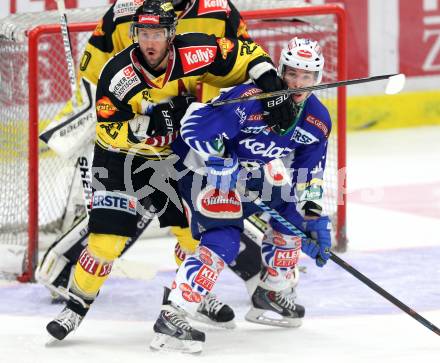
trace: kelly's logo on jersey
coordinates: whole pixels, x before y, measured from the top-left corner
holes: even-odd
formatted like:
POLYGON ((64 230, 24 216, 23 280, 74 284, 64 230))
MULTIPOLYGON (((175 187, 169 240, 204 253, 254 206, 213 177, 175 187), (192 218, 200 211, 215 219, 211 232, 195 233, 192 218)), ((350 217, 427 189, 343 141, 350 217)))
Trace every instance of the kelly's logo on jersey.
POLYGON ((109 90, 114 94, 117 99, 122 101, 129 91, 142 82, 135 72, 131 64, 122 69, 118 72, 116 74, 112 79, 110 83, 109 90))
POLYGON ((200 15, 207 14, 217 12, 225 12, 228 16, 231 11, 227 0, 202 0, 199 2, 198 15, 200 15))
POLYGON ((191 46, 187 47, 179 48, 180 57, 182 62, 183 70, 185 74, 204 67, 210 64, 214 61, 216 54, 217 50, 217 46, 191 46))

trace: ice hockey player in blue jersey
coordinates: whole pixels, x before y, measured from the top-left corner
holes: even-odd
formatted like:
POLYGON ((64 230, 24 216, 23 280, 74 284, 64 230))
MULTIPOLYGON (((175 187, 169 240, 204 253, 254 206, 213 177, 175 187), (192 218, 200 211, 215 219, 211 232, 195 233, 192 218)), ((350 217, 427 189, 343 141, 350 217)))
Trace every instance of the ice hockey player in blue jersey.
MULTIPOLYGON (((191 353, 201 351, 205 338, 204 333, 191 327, 185 318, 185 312, 194 312, 204 295, 211 292, 224 266, 234 260, 239 250, 244 218, 259 211, 257 206, 236 190, 237 182, 255 192, 269 205, 310 237, 305 239, 295 235, 275 220, 271 220, 262 245, 262 269, 261 280, 252 297, 252 307, 246 316, 247 320, 258 323, 291 327, 299 326, 305 313, 304 307, 294 303, 295 295, 284 293, 290 285, 291 275, 298 261, 300 251, 315 259, 317 265, 323 267, 328 259, 331 242, 329 217, 322 215, 323 179, 328 141, 331 128, 330 116, 325 106, 310 92, 289 96, 295 105, 297 115, 287 124, 267 116, 266 110, 284 100, 275 98, 243 102, 214 107, 210 104, 192 103, 182 119, 180 137, 173 143, 174 151, 180 157, 176 164, 179 187, 194 237, 201 241, 195 254, 187 256, 178 271, 170 289, 166 289, 161 313, 154 326, 155 334, 150 348, 161 350, 174 350, 191 353), (266 312, 278 313, 279 319, 269 316, 266 312)), ((298 88, 318 84, 322 79, 324 59, 317 41, 295 38, 282 50, 278 72, 289 88, 298 88)), ((223 90, 217 100, 248 96, 261 92, 257 85, 250 83, 223 90)))

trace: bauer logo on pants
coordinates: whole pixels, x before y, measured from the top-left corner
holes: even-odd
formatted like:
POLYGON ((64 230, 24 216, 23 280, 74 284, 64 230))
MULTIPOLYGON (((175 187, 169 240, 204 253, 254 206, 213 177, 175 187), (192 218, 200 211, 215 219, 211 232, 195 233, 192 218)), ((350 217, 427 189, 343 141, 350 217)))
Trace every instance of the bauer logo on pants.
POLYGON ((108 191, 96 191, 93 196, 92 209, 102 209, 115 210, 125 212, 134 215, 136 215, 137 198, 114 192, 108 191))

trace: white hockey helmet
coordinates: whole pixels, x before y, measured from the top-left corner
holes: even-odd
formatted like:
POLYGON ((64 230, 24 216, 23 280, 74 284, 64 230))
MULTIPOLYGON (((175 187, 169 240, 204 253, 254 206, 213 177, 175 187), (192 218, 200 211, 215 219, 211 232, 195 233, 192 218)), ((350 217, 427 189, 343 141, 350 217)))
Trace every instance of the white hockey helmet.
POLYGON ((295 37, 290 40, 286 47, 282 49, 278 69, 279 74, 282 78, 284 71, 284 67, 288 66, 299 69, 317 72, 316 84, 319 84, 322 80, 324 64, 324 57, 321 51, 321 49, 317 41, 295 37))

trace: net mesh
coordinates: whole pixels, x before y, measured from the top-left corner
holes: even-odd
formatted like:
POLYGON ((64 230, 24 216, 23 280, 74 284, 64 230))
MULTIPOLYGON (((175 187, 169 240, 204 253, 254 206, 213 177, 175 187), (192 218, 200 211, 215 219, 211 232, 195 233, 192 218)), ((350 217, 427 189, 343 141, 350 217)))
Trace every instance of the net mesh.
MULTIPOLYGON (((25 251, 28 241, 27 235, 29 198, 28 189, 29 114, 28 69, 29 52, 27 37, 30 29, 43 24, 59 24, 59 15, 55 10, 42 13, 22 14, 14 15, 0 22, 0 192, 1 203, 0 216, 0 250, 6 246, 6 254, 18 255, 18 250, 25 251)), ((323 82, 337 81, 338 60, 337 23, 334 15, 296 17, 293 13, 285 18, 261 20, 247 20, 251 36, 277 61, 282 48, 293 36, 306 37, 318 40, 323 49, 326 62, 323 82)), ((39 217, 38 221, 40 236, 44 233, 58 233, 62 230, 75 173, 74 161, 60 159, 41 142, 38 146, 39 158, 38 170, 39 174, 39 217)), ((52 119, 66 112, 66 102, 71 99, 72 95, 68 79, 66 58, 64 54, 61 35, 57 34, 46 34, 41 36, 38 45, 38 94, 39 131, 43 130, 52 119)), ((337 135, 336 124, 338 120, 336 88, 316 93, 330 110, 334 126, 329 144, 325 179, 326 197, 325 212, 334 218, 337 208, 337 135)), ((95 22, 101 18, 108 7, 98 7, 89 9, 71 10, 67 11, 69 24, 95 22)), ((240 11, 264 8, 287 7, 298 6, 300 2, 273 0, 261 1, 239 0, 234 2, 240 11)), ((71 28, 72 52, 77 64, 91 32, 78 32, 71 28)), ((14 269, 21 270, 21 264, 14 269)))

